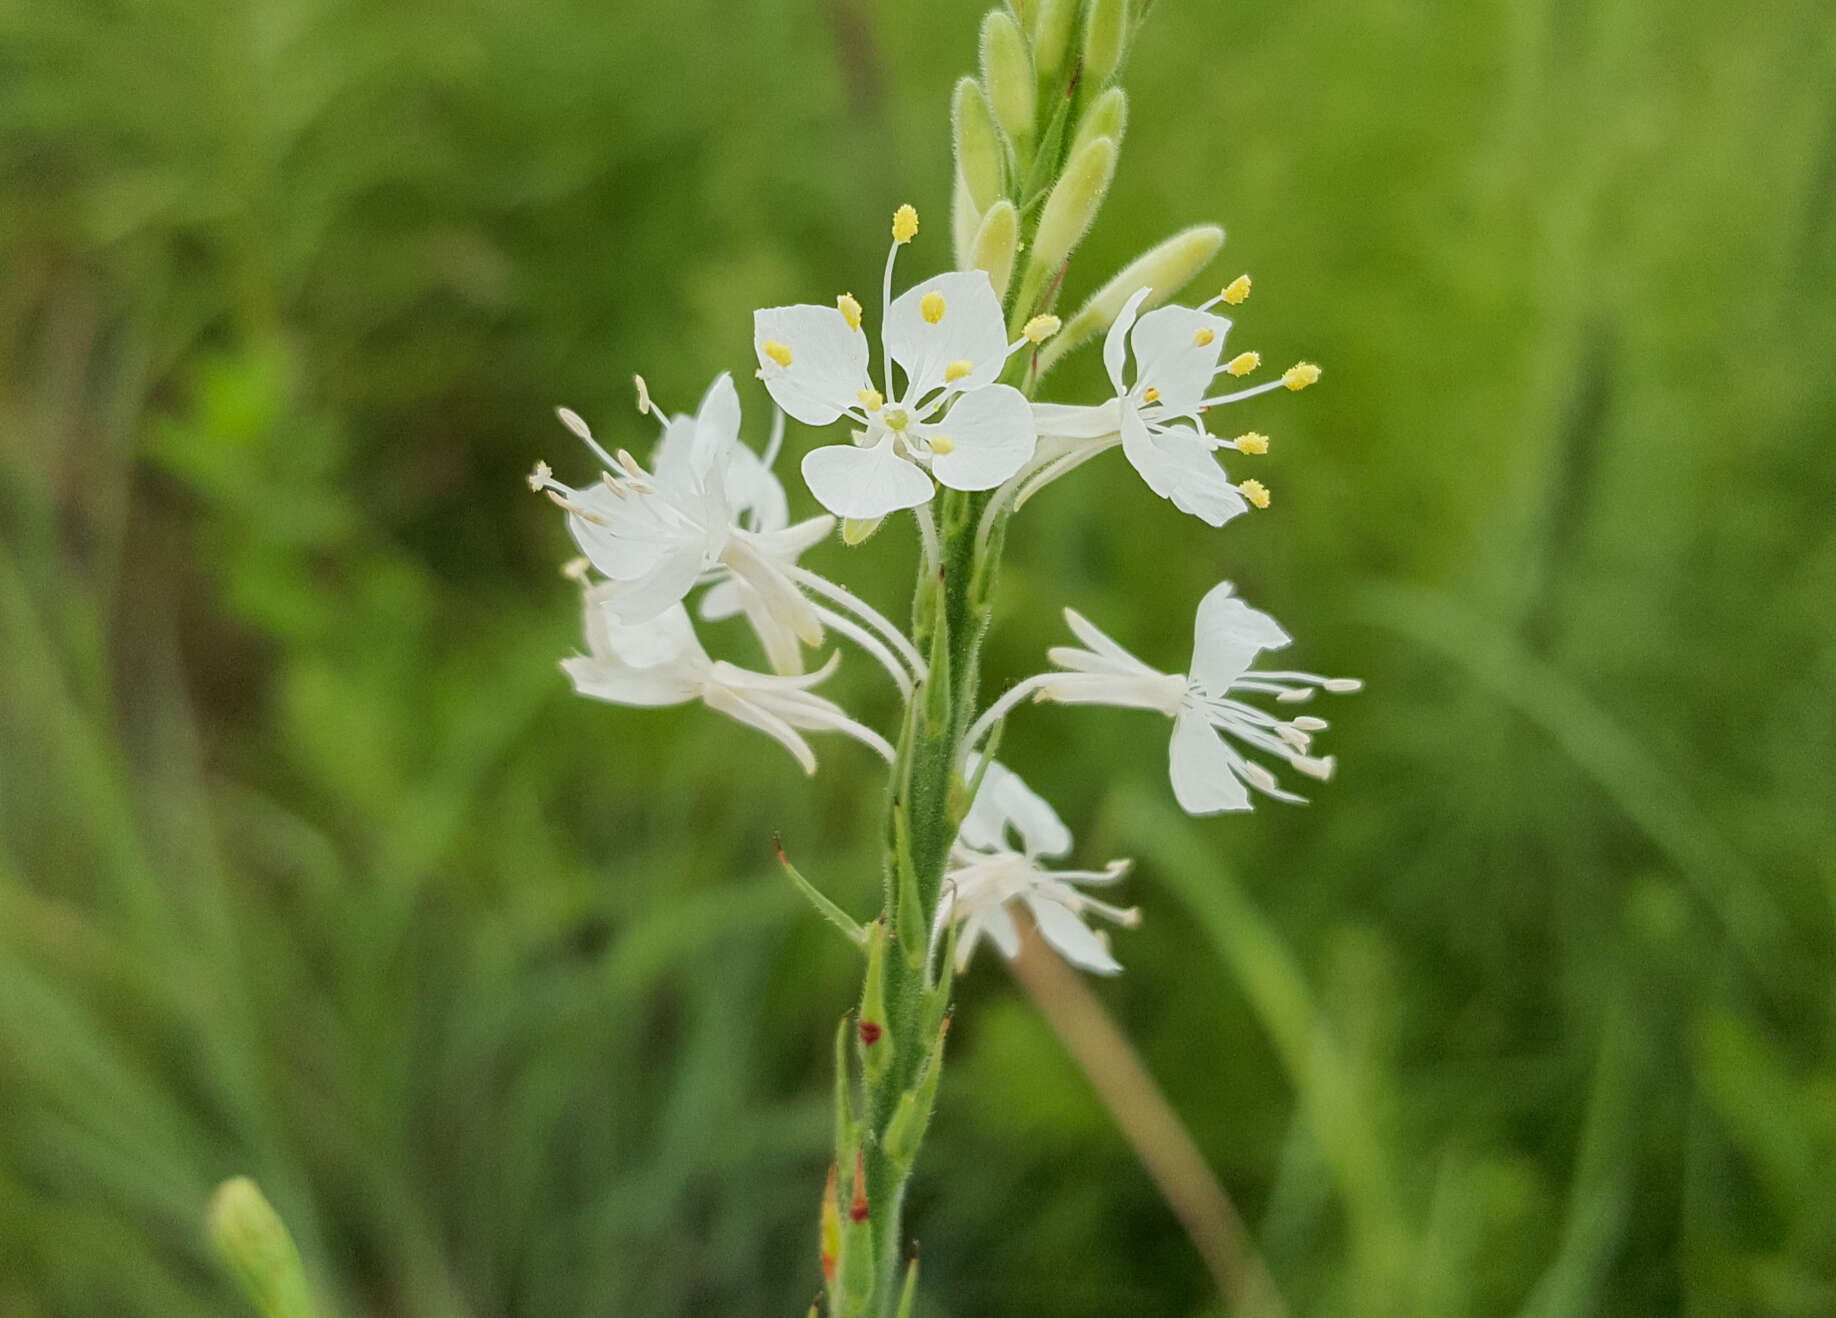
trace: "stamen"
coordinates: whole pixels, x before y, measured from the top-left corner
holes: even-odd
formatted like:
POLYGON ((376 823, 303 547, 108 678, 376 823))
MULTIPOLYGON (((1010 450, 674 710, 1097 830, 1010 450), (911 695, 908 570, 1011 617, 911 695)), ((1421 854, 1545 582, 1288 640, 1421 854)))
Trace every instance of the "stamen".
POLYGON ((1244 759, 1241 770, 1242 775, 1249 784, 1266 792, 1278 791, 1279 783, 1266 768, 1254 761, 1244 759))
POLYGON ((941 294, 933 290, 922 297, 920 304, 921 315, 926 322, 933 325, 939 324, 945 314, 946 306, 945 301, 941 294))
POLYGON ((896 433, 904 430, 909 423, 909 415, 904 407, 893 407, 885 410, 883 421, 887 429, 896 433))
POLYGON ((759 346, 761 351, 781 368, 788 368, 791 364, 793 359, 791 349, 786 345, 775 340, 768 340, 759 346))
POLYGON ((1321 781, 1329 780, 1336 767, 1336 759, 1332 756, 1316 758, 1304 755, 1297 755, 1290 762, 1296 770, 1321 781))
POLYGON ((934 434, 928 437, 928 444, 932 453, 939 456, 946 455, 954 451, 956 446, 952 440, 942 435, 934 434))
POLYGON ((1243 377, 1257 369, 1261 363, 1260 354, 1254 351, 1247 351, 1234 358, 1226 365, 1225 370, 1234 377, 1243 377))
POLYGON ((1145 392, 1143 396, 1144 403, 1151 404, 1156 403, 1161 397, 1160 391, 1155 387, 1149 387, 1145 392))
POLYGON ((1268 452, 1270 442, 1268 437, 1257 432, 1248 432, 1232 441, 1237 451, 1250 455, 1262 455, 1268 452))
POLYGON ((648 390, 646 382, 641 374, 634 374, 633 379, 637 395, 637 409, 641 415, 649 414, 652 410, 653 405, 648 390))
POLYGON ((1196 347, 1206 347, 1215 341, 1215 332, 1208 327, 1203 327, 1194 332, 1193 343, 1196 347))
POLYGON ((1322 373, 1320 367, 1311 363, 1301 362, 1288 369, 1282 377, 1282 384, 1291 391, 1298 391, 1318 382, 1322 373))
POLYGON ((578 439, 591 443, 593 439, 588 425, 580 415, 568 407, 556 407, 556 416, 578 439))
POLYGON ((1362 690, 1364 685, 1362 679, 1340 678, 1329 678, 1320 683, 1321 687, 1326 691, 1337 694, 1344 693, 1354 693, 1362 690))
POLYGON ((528 485, 532 492, 541 492, 549 487, 553 481, 553 471, 545 461, 538 460, 526 480, 528 485))
POLYGON ((1252 284, 1251 277, 1247 273, 1239 276, 1224 288, 1221 297, 1228 305, 1237 306, 1245 302, 1250 295, 1252 284))
POLYGON ((1266 509, 1270 506, 1271 498, 1269 490, 1259 480, 1249 479, 1240 483, 1237 488, 1252 505, 1259 509, 1266 509))
POLYGON ((1292 720, 1292 725, 1303 731, 1312 733, 1326 730, 1329 726, 1326 720, 1311 716, 1299 716, 1292 720))
POLYGON ((947 364, 944 374, 945 383, 952 383, 969 375, 973 372, 973 364, 968 359, 959 359, 947 364))
POLYGON ((1041 344, 1058 332, 1062 323, 1058 316, 1047 314, 1032 317, 1023 327, 1023 336, 1030 342, 1036 345, 1041 344))
POLYGON ((918 233, 919 219, 915 208, 909 204, 903 204, 896 210, 892 223, 892 236, 896 244, 905 245, 918 233))
POLYGON ((837 306, 852 331, 859 331, 862 323, 862 306, 851 293, 844 293, 837 298, 837 306))
POLYGON ((587 581, 590 568, 590 562, 585 556, 571 558, 561 566, 560 572, 563 577, 583 584, 587 581))
POLYGON ((865 409, 870 413, 878 411, 884 405, 884 399, 880 392, 871 388, 863 388, 857 392, 857 397, 865 409))

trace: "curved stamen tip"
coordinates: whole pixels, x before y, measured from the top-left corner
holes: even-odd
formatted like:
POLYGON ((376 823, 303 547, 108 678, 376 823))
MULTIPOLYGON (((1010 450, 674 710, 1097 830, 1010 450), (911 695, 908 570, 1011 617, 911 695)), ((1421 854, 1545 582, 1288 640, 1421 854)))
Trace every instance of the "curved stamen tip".
POLYGON ((563 425, 580 439, 590 442, 592 438, 590 429, 582 417, 571 409, 563 406, 556 408, 556 415, 563 425))
MULTIPOLYGON (((553 471, 545 461, 538 460, 526 480, 531 491, 539 493, 550 487, 553 481, 553 471)), ((566 409, 560 409, 565 413, 566 409)))
POLYGON ((852 332, 861 329, 863 309, 858 300, 850 293, 844 293, 837 298, 837 306, 852 332))
POLYGON ((1230 375, 1240 378, 1249 374, 1259 368, 1261 361, 1259 353, 1255 351, 1247 351, 1235 357, 1226 365, 1225 369, 1230 375))
POLYGON ((1233 306, 1241 305, 1249 298, 1252 285, 1251 277, 1246 273, 1239 276, 1223 289, 1221 296, 1224 302, 1233 306))
POLYGON ((1026 322, 1023 331, 1025 339, 1035 345, 1042 344, 1058 332, 1062 324, 1060 318, 1054 315, 1045 314, 1036 316, 1026 322))
POLYGON ((1259 510, 1265 510, 1270 506, 1271 496, 1268 488, 1256 479, 1248 479, 1240 483, 1237 487, 1245 499, 1259 510))
POLYGON ((653 409, 653 404, 649 394, 646 382, 641 374, 634 374, 633 379, 637 397, 637 409, 641 415, 649 414, 653 409))
POLYGON ((1321 368, 1314 363, 1301 362, 1287 369, 1282 378, 1283 385, 1291 391, 1299 391, 1317 382, 1321 377, 1321 368))
POLYGON ((1270 442, 1267 436, 1254 431, 1238 436, 1233 442, 1238 451, 1247 455, 1262 455, 1268 452, 1270 442))

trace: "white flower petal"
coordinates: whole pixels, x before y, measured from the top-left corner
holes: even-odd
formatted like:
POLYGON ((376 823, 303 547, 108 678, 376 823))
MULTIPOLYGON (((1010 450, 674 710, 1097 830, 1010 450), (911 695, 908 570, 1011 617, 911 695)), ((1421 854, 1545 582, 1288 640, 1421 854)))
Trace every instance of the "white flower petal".
POLYGON ((1188 814, 1203 815, 1229 811, 1243 811, 1251 808, 1248 789, 1234 771, 1232 754, 1200 712, 1185 710, 1176 717, 1170 745, 1170 776, 1177 802, 1188 814))
POLYGON ((741 613, 744 608, 743 592, 746 588, 738 579, 730 577, 711 585, 701 596, 698 615, 705 621, 714 622, 729 619, 741 613))
POLYGON ((1175 427, 1155 433, 1149 430, 1134 407, 1124 405, 1122 427, 1123 451, 1130 463, 1155 493, 1171 501, 1176 507, 1216 527, 1248 509, 1247 501, 1223 472, 1205 440, 1188 427, 1175 427))
POLYGON ((817 760, 809 745, 791 725, 776 714, 745 698, 725 686, 710 684, 701 692, 704 703, 710 708, 766 733, 778 741, 794 756, 806 774, 814 774, 817 760))
POLYGON ((1005 906, 994 906, 983 912, 980 918, 982 932, 986 933, 1005 957, 1011 960, 1019 954, 1021 942, 1017 927, 1005 906))
POLYGON ((1118 399, 1112 398, 1098 405, 1072 405, 1037 403, 1033 405, 1035 431, 1042 437, 1070 439, 1099 439, 1115 434, 1119 428, 1118 399))
POLYGON ((1029 895, 1026 900, 1041 935, 1047 943, 1073 964, 1088 971, 1103 974, 1119 974, 1123 968, 1113 957, 1100 937, 1084 925, 1072 911, 1058 902, 1036 895, 1029 895))
POLYGON ((1227 582, 1214 586, 1201 601, 1195 619, 1194 650, 1190 676, 1209 690, 1221 695, 1244 674, 1260 650, 1286 647, 1291 638, 1270 615, 1251 607, 1233 593, 1233 586, 1227 582))
POLYGON ((699 475, 706 475, 719 460, 738 447, 741 418, 740 404, 730 373, 723 372, 712 382, 697 411, 694 445, 691 455, 691 468, 699 475))
POLYGON ((1004 369, 1008 343, 1000 302, 985 272, 975 270, 942 274, 910 288, 892 302, 882 334, 893 360, 905 371, 908 384, 901 396, 909 406, 945 383, 945 373, 953 362, 970 362, 970 373, 950 385, 953 390, 969 391, 992 383, 1004 369), (925 299, 933 295, 942 300, 943 312, 934 324, 923 313, 925 299))
POLYGON ((629 669, 601 663, 587 657, 570 657, 561 661, 561 666, 571 680, 578 694, 629 707, 661 707, 684 703, 697 694, 695 685, 672 668, 629 669))
POLYGON ((673 552, 661 559, 649 573, 634 581, 607 581, 607 607, 614 617, 627 624, 643 623, 682 601, 694 586, 702 571, 704 560, 699 546, 673 552))
POLYGON ((1141 303, 1152 293, 1151 288, 1143 288, 1130 297, 1113 323, 1105 339, 1103 354, 1106 370, 1117 393, 1121 394, 1127 391, 1124 383, 1128 336, 1135 323, 1141 303))
POLYGON ((1006 385, 992 385, 962 395, 942 420, 927 428, 927 436, 946 435, 951 445, 950 451, 932 456, 932 470, 938 481, 954 490, 975 491, 996 488, 1021 469, 1033 454, 1036 443, 1031 406, 1018 390, 1006 385))
POLYGON ((755 345, 761 377, 779 408, 798 420, 813 426, 827 425, 858 404, 859 391, 868 386, 867 367, 870 349, 866 334, 850 326, 837 307, 806 304, 755 311, 755 345), (789 352, 789 365, 782 365, 765 351, 768 344, 780 345, 789 352))
POLYGON ((929 477, 913 462, 896 454, 890 435, 871 448, 841 444, 814 449, 802 460, 802 472, 809 490, 825 508, 841 517, 868 521, 930 500, 935 490, 929 477))
POLYGON ((1159 390, 1158 402, 1168 415, 1192 415, 1207 394, 1212 378, 1217 374, 1227 332, 1232 324, 1228 319, 1182 306, 1165 306, 1146 313, 1135 325, 1130 338, 1137 366, 1135 389, 1137 398, 1145 387, 1159 390), (1204 344, 1196 341, 1210 335, 1204 344))
MULTIPOLYGON (((959 828, 959 839, 963 844, 989 853, 1007 849, 1009 827, 1019 836, 1024 852, 1029 857, 1053 857, 1068 854, 1074 842, 1071 833, 1047 801, 1031 790, 1019 776, 997 761, 990 762, 974 801, 959 828)), ((972 780, 979 767, 979 761, 971 760, 968 772, 972 780)))

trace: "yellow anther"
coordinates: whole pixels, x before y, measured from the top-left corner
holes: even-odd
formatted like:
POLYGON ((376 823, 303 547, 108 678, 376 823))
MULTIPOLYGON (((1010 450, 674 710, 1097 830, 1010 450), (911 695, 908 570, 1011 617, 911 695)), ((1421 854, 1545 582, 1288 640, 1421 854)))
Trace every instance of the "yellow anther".
POLYGON ((883 420, 888 431, 901 432, 908 426, 909 417, 905 409, 901 407, 886 408, 883 420))
POLYGON ((565 562, 560 569, 561 575, 566 578, 580 583, 584 583, 589 579, 590 563, 586 557, 576 557, 565 562))
POLYGON ((792 353, 789 347, 775 340, 768 340, 759 346, 762 353, 781 368, 788 368, 792 362, 792 353))
POLYGON ((971 374, 973 370, 973 365, 969 360, 959 359, 949 363, 945 368, 944 379, 946 383, 954 382, 971 374))
POLYGON ((902 245, 909 242, 917 233, 919 226, 918 213, 910 204, 903 204, 896 210, 892 223, 892 235, 895 242, 902 245))
POLYGON ((1254 479, 1242 481, 1237 487, 1250 504, 1259 509, 1267 509, 1271 501, 1271 496, 1266 486, 1254 479))
POLYGON ((883 406, 884 400, 880 392, 871 388, 864 388, 858 391, 857 397, 867 412, 876 412, 883 406))
POLYGON ((529 487, 533 492, 541 492, 548 487, 552 479, 552 470, 545 461, 538 461, 530 474, 526 479, 529 487))
POLYGON ((1257 432, 1249 432, 1237 437, 1233 442, 1238 451, 1251 455, 1259 455, 1266 454, 1269 448, 1269 441, 1268 437, 1257 432))
POLYGON ((1192 340, 1195 347, 1206 347, 1215 341, 1215 332, 1207 326, 1196 330, 1192 340))
POLYGON ((920 303, 921 315, 926 322, 933 325, 938 324, 944 316, 946 308, 945 300, 939 292, 931 291, 924 295, 920 303))
POLYGON ((1290 367, 1283 375, 1282 383, 1291 391, 1299 391, 1317 382, 1321 376, 1321 368, 1314 364, 1303 362, 1290 367))
POLYGON ((862 306, 851 293, 844 293, 837 298, 837 306, 852 331, 857 331, 861 328, 862 318, 862 306))
POLYGON ((931 452, 939 456, 946 455, 954 450, 955 446, 954 442, 945 436, 933 434, 928 441, 931 452))
POLYGON ((1062 323, 1059 317, 1046 314, 1033 317, 1024 326, 1023 335, 1030 342, 1036 345, 1040 344, 1058 332, 1062 323))
POLYGON ((1143 396, 1143 403, 1152 404, 1158 401, 1161 396, 1160 391, 1155 387, 1149 387, 1145 392, 1143 396))
POLYGON ((1242 377, 1256 370, 1261 364, 1260 354, 1254 351, 1249 351, 1241 354, 1231 360, 1225 368, 1229 374, 1238 377, 1242 377))
POLYGON ((1249 275, 1242 274, 1225 287, 1221 296, 1226 303, 1233 306, 1240 305, 1246 301, 1251 292, 1252 282, 1249 275))

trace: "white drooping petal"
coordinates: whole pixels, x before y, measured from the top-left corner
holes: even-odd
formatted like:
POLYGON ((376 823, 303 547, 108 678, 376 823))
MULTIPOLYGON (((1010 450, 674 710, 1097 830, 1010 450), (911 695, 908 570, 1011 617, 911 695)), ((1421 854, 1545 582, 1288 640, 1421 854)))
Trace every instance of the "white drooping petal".
POLYGON ((694 683, 673 668, 629 669, 597 663, 589 658, 576 656, 563 659, 561 665, 579 695, 633 707, 662 707, 683 703, 696 697, 697 689, 694 683))
POLYGON ((631 581, 608 581, 607 608, 619 620, 628 624, 643 623, 682 601, 698 580, 703 567, 703 557, 697 546, 666 556, 646 575, 631 581))
POLYGON ((737 577, 728 577, 712 585, 701 595, 698 612, 703 620, 711 622, 722 621, 739 615, 744 609, 743 592, 747 589, 737 577))
POLYGON ((1137 398, 1148 388, 1158 391, 1157 401, 1168 416, 1194 415, 1216 374, 1231 321, 1223 317, 1181 306, 1164 306, 1144 314, 1135 325, 1130 336, 1137 368, 1134 388, 1137 398))
POLYGON ((868 449, 847 444, 820 447, 805 455, 801 468, 809 490, 826 509, 840 517, 857 520, 870 520, 927 502, 935 492, 931 480, 917 465, 897 453, 890 434, 868 449))
POLYGON ((757 454, 743 444, 733 446, 725 483, 726 496, 735 517, 751 513, 750 529, 756 532, 769 533, 782 530, 789 521, 787 496, 781 483, 757 454))
POLYGON ((802 736, 782 717, 727 686, 709 684, 702 692, 702 698, 709 708, 766 733, 782 744, 796 759, 806 774, 814 774, 816 764, 814 753, 802 736))
POLYGON ((1157 671, 1134 656, 1074 609, 1067 607, 1063 609, 1063 617, 1071 631, 1095 655, 1111 662, 1094 671, 1128 671, 1145 675, 1158 675, 1157 671))
POLYGON ((1251 809, 1248 788, 1234 771, 1234 757, 1201 712, 1187 709, 1176 715, 1169 751, 1171 781, 1177 802, 1188 814, 1201 815, 1251 809))
POLYGON ((900 396, 910 406, 943 384, 952 363, 969 362, 969 373, 950 383, 952 390, 970 391, 991 383, 999 376, 1006 362, 1007 338, 1000 302, 985 272, 975 270, 943 274, 911 287, 892 302, 883 332, 885 344, 894 362, 905 371, 908 384, 900 396), (936 318, 934 322, 926 315, 927 301, 936 318))
POLYGON ((1248 503, 1219 466, 1206 440, 1184 425, 1151 432, 1135 408, 1124 408, 1121 433, 1124 455, 1150 489, 1182 510, 1216 527, 1247 510, 1248 503))
POLYGON ((1118 974, 1123 969, 1109 951, 1103 939, 1085 925, 1072 910, 1047 895, 1035 893, 1027 896, 1027 904, 1041 935, 1047 943, 1074 965, 1091 972, 1102 974, 1118 974))
MULTIPOLYGON (((1047 801, 1031 790, 1019 776, 995 760, 989 763, 977 794, 959 828, 959 839, 964 845, 991 852, 1010 848, 1009 828, 1019 837, 1024 854, 1030 857, 1057 857, 1069 852, 1073 844, 1072 834, 1047 801)), ((973 758, 968 769, 971 780, 979 769, 979 760, 973 758)))
POLYGON ((942 420, 927 427, 927 437, 945 436, 951 446, 947 452, 936 452, 932 459, 932 472, 945 487, 966 491, 993 489, 1018 472, 1032 456, 1036 443, 1032 410, 1022 393, 1008 385, 991 385, 961 396, 942 420))
MULTIPOLYGON (((994 942, 1001 954, 1010 960, 1019 955, 1021 943, 1017 927, 1005 906, 992 906, 976 918, 977 932, 984 933, 994 942)), ((958 954, 959 967, 966 962, 968 953, 973 947, 973 940, 969 940, 967 947, 958 954)))
POLYGON ((1151 293, 1151 289, 1143 288, 1130 297, 1113 323, 1105 339, 1103 354, 1107 374, 1118 395, 1126 393, 1125 375, 1128 336, 1136 321, 1140 305, 1151 293))
POLYGON ((613 606, 617 590, 604 583, 588 592, 588 637, 590 652, 596 658, 612 660, 631 668, 692 667, 709 662, 685 610, 678 605, 666 609, 648 619, 634 623, 621 619, 613 606))
POLYGON ((1221 695, 1243 675, 1261 649, 1278 649, 1290 643, 1290 637, 1270 615, 1255 609, 1233 594, 1232 583, 1225 582, 1213 587, 1201 601, 1195 619, 1193 660, 1189 676, 1208 690, 1221 695))
POLYGON ((1074 405, 1035 403, 1033 407, 1035 431, 1042 437, 1081 440, 1101 439, 1116 434, 1119 429, 1119 399, 1111 398, 1097 405, 1074 405))
POLYGON ((810 426, 827 425, 859 404, 859 392, 868 386, 867 368, 870 352, 867 336, 849 323, 837 307, 805 304, 755 311, 755 345, 761 378, 781 410, 810 426), (779 350, 790 359, 785 364, 771 353, 779 350))

